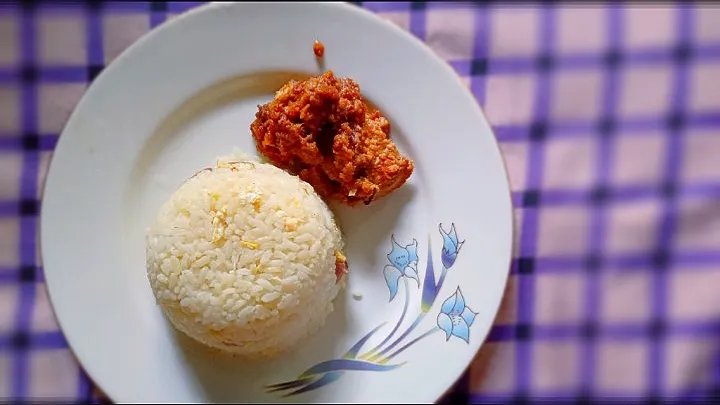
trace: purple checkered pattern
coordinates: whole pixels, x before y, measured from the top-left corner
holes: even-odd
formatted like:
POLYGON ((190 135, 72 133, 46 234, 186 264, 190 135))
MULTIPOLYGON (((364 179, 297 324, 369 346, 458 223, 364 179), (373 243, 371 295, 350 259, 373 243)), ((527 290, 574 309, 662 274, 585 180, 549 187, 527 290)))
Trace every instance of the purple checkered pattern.
MULTIPOLYGON (((720 7, 586 5, 501 7, 454 3, 367 3, 361 5, 416 35, 452 65, 480 102, 500 141, 511 179, 517 226, 516 254, 503 306, 489 338, 474 363, 445 400, 452 403, 573 398, 618 398, 626 400, 701 399, 720 396, 720 157, 720 7)), ((93 5, 0 6, 0 400, 100 401, 100 397, 69 351, 49 306, 37 245, 38 210, 45 170, 65 120, 95 75, 133 41, 167 19, 198 4, 175 2, 112 3, 93 5)))

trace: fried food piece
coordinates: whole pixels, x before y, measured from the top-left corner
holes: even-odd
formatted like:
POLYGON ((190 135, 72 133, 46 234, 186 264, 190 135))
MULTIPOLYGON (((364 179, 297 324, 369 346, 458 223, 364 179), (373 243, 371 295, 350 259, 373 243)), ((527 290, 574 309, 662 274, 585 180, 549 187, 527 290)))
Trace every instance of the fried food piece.
POLYGON ((379 111, 367 105, 360 92, 359 86, 351 78, 337 78, 331 70, 321 75, 301 81, 291 81, 278 90, 273 101, 258 107, 256 118, 250 127, 259 152, 275 165, 297 175, 312 185, 318 194, 325 199, 333 199, 352 206, 360 202, 367 204, 392 192, 404 184, 413 172, 414 164, 412 160, 402 155, 389 137, 390 124, 379 111))
POLYGON ((316 57, 321 59, 324 55, 325 48, 323 43, 319 41, 315 40, 313 44, 313 51, 316 57))

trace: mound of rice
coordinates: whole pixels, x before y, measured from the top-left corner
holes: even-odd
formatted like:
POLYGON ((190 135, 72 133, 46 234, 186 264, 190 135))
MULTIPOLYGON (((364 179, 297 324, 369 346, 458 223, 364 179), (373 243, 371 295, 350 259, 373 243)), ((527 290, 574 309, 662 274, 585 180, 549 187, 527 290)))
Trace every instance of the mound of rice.
POLYGON ((346 265, 341 234, 330 210, 309 184, 269 164, 248 160, 226 160, 219 160, 217 166, 200 171, 178 188, 160 210, 147 235, 147 274, 157 301, 175 328, 205 345, 245 357, 271 357, 290 350, 321 327, 333 309, 333 301, 344 284, 346 265))

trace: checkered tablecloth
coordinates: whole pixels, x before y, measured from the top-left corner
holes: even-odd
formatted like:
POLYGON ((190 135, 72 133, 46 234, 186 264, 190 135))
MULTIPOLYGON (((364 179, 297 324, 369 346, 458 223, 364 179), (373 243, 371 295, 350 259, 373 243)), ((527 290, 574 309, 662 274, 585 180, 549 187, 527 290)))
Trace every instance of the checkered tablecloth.
MULTIPOLYGON (((488 342, 448 398, 452 402, 573 397, 640 399, 707 397, 720 392, 720 137, 720 6, 701 7, 565 5, 556 8, 521 5, 510 8, 454 3, 365 3, 366 7, 425 41, 456 70, 483 107, 501 144, 511 179, 518 230, 517 250, 504 303, 488 342)), ((80 370, 58 328, 48 301, 38 249, 38 211, 46 167, 66 119, 94 76, 131 43, 160 23, 198 4, 174 2, 95 5, 0 6, 0 401, 56 399, 74 402, 98 400, 86 375, 80 370)))

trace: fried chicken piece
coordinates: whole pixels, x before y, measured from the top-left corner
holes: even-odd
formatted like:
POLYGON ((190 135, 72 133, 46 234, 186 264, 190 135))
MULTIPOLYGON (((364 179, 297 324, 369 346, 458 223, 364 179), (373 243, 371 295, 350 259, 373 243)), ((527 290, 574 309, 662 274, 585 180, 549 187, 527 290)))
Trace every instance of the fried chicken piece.
POLYGON ((321 75, 301 81, 291 81, 278 90, 273 101, 258 107, 256 118, 250 127, 259 152, 275 165, 297 175, 302 179, 312 185, 321 197, 336 200, 351 206, 361 202, 367 204, 392 192, 404 184, 413 172, 414 164, 412 160, 402 155, 389 137, 390 123, 375 109, 367 105, 360 92, 359 86, 350 78, 338 78, 330 70, 321 75))

